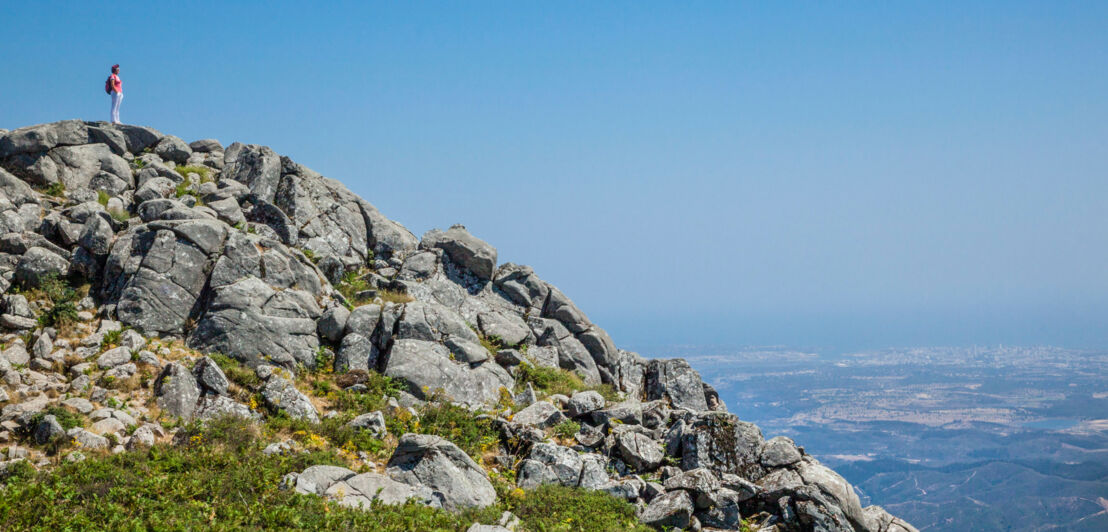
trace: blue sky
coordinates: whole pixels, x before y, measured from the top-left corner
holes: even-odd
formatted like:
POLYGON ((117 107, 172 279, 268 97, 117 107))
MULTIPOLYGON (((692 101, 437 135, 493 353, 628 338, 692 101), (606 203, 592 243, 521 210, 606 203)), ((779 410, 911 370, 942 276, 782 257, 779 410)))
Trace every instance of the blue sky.
POLYGON ((101 85, 111 63, 122 63, 124 121, 149 125, 189 140, 205 137, 265 144, 345 184, 417 233, 459 222, 499 248, 501 260, 528 264, 561 288, 622 344, 643 347, 660 343, 793 344, 852 347, 922 344, 1033 343, 1108 348, 1108 2, 671 3, 627 2, 330 3, 326 10, 305 2, 192 2, 177 7, 145 2, 85 3, 5 2, 0 11, 6 79, 0 92, 0 128, 71 118, 105 119, 109 106, 101 85))

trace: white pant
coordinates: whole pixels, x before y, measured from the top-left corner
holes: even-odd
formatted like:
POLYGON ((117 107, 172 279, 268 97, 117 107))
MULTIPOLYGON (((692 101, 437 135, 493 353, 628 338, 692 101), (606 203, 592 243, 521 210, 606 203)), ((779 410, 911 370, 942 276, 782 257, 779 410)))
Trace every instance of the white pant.
POLYGON ((112 92, 111 97, 111 110, 110 121, 113 123, 120 123, 119 112, 120 104, 123 98, 123 94, 118 92, 112 92))

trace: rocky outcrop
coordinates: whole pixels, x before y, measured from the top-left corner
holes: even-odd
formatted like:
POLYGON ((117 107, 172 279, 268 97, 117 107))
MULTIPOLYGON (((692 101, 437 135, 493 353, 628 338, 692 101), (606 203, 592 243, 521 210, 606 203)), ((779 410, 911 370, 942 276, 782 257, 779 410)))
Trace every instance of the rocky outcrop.
MULTIPOLYGON (((200 140, 190 143, 150 128, 71 120, 0 133, 0 320, 7 335, 0 360, 0 436, 17 427, 43 445, 65 436, 91 448, 131 449, 150 445, 167 435, 158 423, 139 424, 125 409, 103 406, 112 386, 148 389, 163 419, 204 420, 229 415, 255 419, 279 414, 312 424, 330 415, 317 395, 296 388, 305 369, 333 370, 346 379, 346 394, 366 389, 367 376, 378 371, 403 389, 385 408, 344 419, 347 430, 384 439, 397 416, 415 416, 422 401, 445 401, 477 410, 499 430, 500 441, 488 445, 498 467, 515 469, 518 487, 529 489, 548 483, 603 491, 634 504, 642 521, 657 527, 739 529, 742 520, 756 518, 762 530, 911 531, 912 527, 877 507, 863 508, 853 487, 786 437, 764 438, 759 428, 729 413, 714 389, 684 360, 651 360, 623 350, 568 297, 525 265, 498 264, 497 249, 459 225, 429 231, 420 239, 338 183, 259 145, 200 140), (574 371, 592 389, 567 396, 538 394, 520 375, 530 365, 574 371), (11 289, 34 288, 50 278, 90 284, 89 297, 72 298, 60 309, 11 289), (34 415, 62 401, 90 415, 90 426, 64 431, 57 417, 34 415), (249 391, 231 381, 219 352, 255 371, 249 391), (81 340, 64 339, 48 321, 63 311, 87 335, 81 340), (212 356, 179 355, 187 347, 212 356)), ((356 507, 413 501, 454 511, 491 505, 497 498, 484 467, 452 443, 436 436, 404 433, 384 473, 318 465, 285 479, 289 487, 356 507)), ((282 441, 271 452, 292 449, 282 441)))

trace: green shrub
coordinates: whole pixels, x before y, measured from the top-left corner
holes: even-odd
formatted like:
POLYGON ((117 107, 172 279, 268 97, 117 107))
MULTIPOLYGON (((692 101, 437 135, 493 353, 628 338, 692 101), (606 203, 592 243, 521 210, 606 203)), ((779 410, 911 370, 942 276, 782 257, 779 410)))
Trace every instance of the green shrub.
POLYGON ((605 492, 547 484, 530 491, 515 491, 504 501, 507 508, 519 517, 527 530, 548 531, 594 531, 598 532, 617 531, 649 531, 654 530, 637 522, 634 506, 605 492))
POLYGON ((397 416, 386 420, 389 432, 396 435, 407 433, 432 434, 449 440, 480 463, 484 454, 495 447, 500 437, 490 419, 478 419, 477 414, 463 407, 448 403, 429 402, 418 409, 418 417, 397 416))
POLYGON ((188 173, 194 173, 200 175, 200 182, 203 183, 211 182, 210 170, 208 167, 199 165, 188 165, 190 166, 177 165, 175 169, 182 177, 187 179, 188 173))
POLYGON ((97 199, 99 204, 103 206, 107 206, 109 199, 110 201, 110 196, 107 192, 103 190, 99 190, 97 194, 97 199))
POLYGON ((107 331, 103 336, 100 345, 101 349, 105 350, 112 347, 120 345, 122 329, 118 330, 107 331))
POLYGON ((175 186, 175 197, 180 198, 186 195, 190 194, 189 185, 188 181, 182 181, 175 186))
POLYGON ((64 183, 60 182, 55 182, 57 183, 52 183, 44 188, 42 192, 48 195, 56 197, 63 197, 66 189, 64 183))
POLYGON ((516 376, 517 385, 525 385, 529 383, 535 388, 536 392, 547 396, 557 394, 570 396, 575 392, 587 390, 594 390, 601 394, 608 401, 619 401, 619 393, 613 386, 606 384, 593 386, 586 384, 580 376, 573 372, 564 369, 539 366, 524 362, 518 368, 516 376))
POLYGON ((248 389, 255 389, 261 385, 261 379, 257 377, 255 371, 232 358, 221 353, 210 353, 208 356, 217 364, 231 382, 248 389))
POLYGON ((0 530, 240 530, 293 529, 324 530, 369 529, 383 531, 429 530, 438 531, 462 531, 471 523, 468 518, 419 505, 381 506, 368 511, 345 508, 316 496, 297 495, 293 490, 278 489, 283 475, 320 464, 346 465, 333 453, 314 452, 289 456, 266 456, 261 453, 262 444, 250 431, 248 423, 211 421, 206 427, 190 426, 182 444, 104 456, 93 456, 79 463, 66 463, 51 471, 36 473, 20 468, 21 482, 10 482, 0 490, 0 530), (28 501, 49 501, 49 504, 28 504, 28 501))
POLYGON ((59 424, 66 430, 82 426, 84 422, 84 418, 80 415, 60 406, 53 405, 48 407, 43 411, 37 413, 31 418, 31 422, 28 426, 32 431, 45 416, 50 415, 55 416, 59 424))
POLYGON ((124 223, 132 217, 126 210, 118 208, 113 208, 108 210, 108 213, 111 218, 117 222, 124 223))
POLYGON ((573 438, 580 430, 580 424, 571 420, 567 419, 551 428, 551 432, 556 436, 563 438, 573 438))
POLYGON ((47 303, 46 308, 38 315, 38 321, 41 326, 64 328, 71 326, 78 321, 76 303, 80 297, 79 293, 64 279, 52 273, 38 279, 37 285, 24 291, 29 300, 36 300, 45 299, 47 303))

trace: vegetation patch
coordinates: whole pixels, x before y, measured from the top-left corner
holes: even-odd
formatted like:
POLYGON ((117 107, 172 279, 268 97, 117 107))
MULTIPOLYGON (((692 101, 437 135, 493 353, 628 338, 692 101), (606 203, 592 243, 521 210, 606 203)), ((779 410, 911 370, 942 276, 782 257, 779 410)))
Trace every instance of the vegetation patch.
POLYGON ((607 401, 614 402, 620 399, 619 394, 614 387, 608 384, 593 386, 586 384, 582 378, 574 372, 559 368, 553 368, 535 365, 525 362, 518 367, 516 378, 517 386, 524 386, 529 382, 538 393, 547 396, 557 394, 569 396, 579 391, 594 390, 600 393, 607 401))
POLYGON ((200 183, 212 182, 213 180, 210 174, 210 170, 208 167, 200 165, 190 165, 186 166, 178 165, 174 168, 183 178, 187 178, 189 173, 194 173, 200 176, 200 183))
POLYGON ((44 327, 54 327, 64 331, 70 330, 78 321, 76 304, 83 297, 83 293, 87 293, 87 287, 83 287, 79 290, 74 288, 64 279, 55 274, 51 273, 40 278, 36 286, 20 290, 29 301, 44 301, 45 305, 38 317, 39 324, 44 327))

